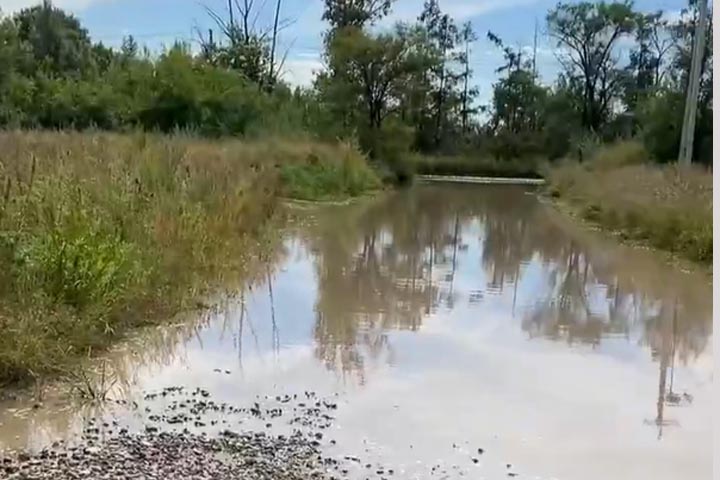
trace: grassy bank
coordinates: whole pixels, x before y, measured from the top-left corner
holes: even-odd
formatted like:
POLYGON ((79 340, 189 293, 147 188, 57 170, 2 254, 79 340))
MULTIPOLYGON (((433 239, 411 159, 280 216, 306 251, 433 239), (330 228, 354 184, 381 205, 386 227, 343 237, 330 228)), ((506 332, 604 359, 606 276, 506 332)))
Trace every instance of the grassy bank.
POLYGON ((21 381, 64 371, 79 357, 105 347, 128 328, 163 320, 179 310, 194 306, 202 294, 225 275, 246 275, 272 248, 272 228, 268 228, 280 197, 298 195, 308 199, 354 195, 377 182, 362 156, 346 145, 324 145, 306 141, 208 141, 182 136, 22 132, 0 132, 0 384, 21 381), (321 168, 325 174, 324 181, 309 188, 303 178, 321 168))
POLYGON ((488 157, 452 156, 415 155, 411 163, 415 172, 421 175, 454 175, 523 178, 540 178, 541 162, 537 159, 530 158, 507 160, 499 160, 488 157))
POLYGON ((284 196, 295 199, 319 201, 328 200, 340 200, 361 195, 381 188, 381 182, 377 174, 369 166, 364 156, 360 155, 357 149, 348 144, 343 143, 336 145, 306 145, 301 155, 297 155, 297 145, 290 145, 286 160, 280 163, 280 177, 284 196))
POLYGON ((568 163, 551 170, 547 176, 551 195, 560 198, 576 209, 582 217, 609 229, 616 230, 625 238, 665 250, 697 262, 710 264, 712 260, 712 173, 700 167, 686 169, 670 166, 660 166, 648 163, 648 157, 640 143, 626 142, 599 149, 589 163, 584 164, 568 163))

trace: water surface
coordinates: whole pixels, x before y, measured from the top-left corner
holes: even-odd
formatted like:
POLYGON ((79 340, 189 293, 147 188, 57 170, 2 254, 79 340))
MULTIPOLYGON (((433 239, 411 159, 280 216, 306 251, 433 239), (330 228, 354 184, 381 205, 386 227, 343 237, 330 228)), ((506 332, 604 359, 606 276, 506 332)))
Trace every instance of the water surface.
MULTIPOLYGON (((181 323, 145 332, 108 355, 109 363, 122 380, 118 394, 142 403, 142 393, 174 385, 205 388, 221 400, 242 404, 260 396, 312 390, 322 395, 339 395, 337 419, 329 434, 338 440, 337 452, 370 456, 394 467, 400 478, 426 478, 434 465, 449 466, 446 477, 505 478, 510 470, 524 478, 559 479, 710 479, 712 474, 712 350, 711 283, 707 275, 668 265, 659 254, 619 245, 604 236, 581 229, 539 201, 530 187, 430 185, 347 206, 295 209, 276 259, 248 289, 223 296, 211 313, 181 323), (484 450, 477 465, 467 462, 479 447, 484 450)), ((50 401, 35 411, 22 401, 0 404, 0 447, 40 447, 60 437, 72 437, 95 412, 60 400, 50 401)), ((142 409, 129 413, 116 406, 100 414, 141 423, 142 409)))

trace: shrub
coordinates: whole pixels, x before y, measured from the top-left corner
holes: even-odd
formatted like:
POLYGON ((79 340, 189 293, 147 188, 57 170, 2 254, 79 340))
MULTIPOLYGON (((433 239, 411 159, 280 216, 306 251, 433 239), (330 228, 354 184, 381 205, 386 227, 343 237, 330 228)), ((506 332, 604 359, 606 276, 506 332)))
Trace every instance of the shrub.
POLYGON ((511 160, 498 160, 490 158, 476 158, 468 156, 442 156, 414 155, 413 162, 418 173, 428 175, 458 175, 526 178, 540 178, 542 162, 535 158, 527 158, 511 160))
POLYGON ((378 187, 381 182, 355 147, 348 144, 321 144, 308 140, 209 141, 183 135, 22 132, 0 132, 0 355, 0 384, 62 369, 89 350, 99 350, 128 328, 161 320, 190 304, 224 277, 246 276, 272 245, 266 228, 281 192, 306 198, 347 198, 378 187))
POLYGON ((552 195, 565 199, 576 207, 586 219, 619 231, 626 238, 642 241, 654 247, 673 252, 692 260, 704 263, 712 262, 712 173, 699 166, 689 169, 648 164, 644 147, 636 142, 625 142, 600 150, 589 166, 568 162, 550 169, 548 174, 549 190, 552 195))
POLYGON ((642 143, 634 140, 617 142, 597 149, 591 159, 591 167, 595 169, 612 169, 632 165, 637 165, 649 162, 649 155, 642 143))
POLYGON ((310 152, 303 158, 288 162, 281 165, 281 177, 284 194, 290 197, 306 200, 324 200, 358 196, 369 191, 380 187, 380 181, 375 173, 369 166, 365 158, 348 144, 334 152, 321 149, 310 152))
POLYGON ((410 149, 413 142, 413 129, 398 122, 392 121, 386 121, 380 129, 364 129, 360 136, 360 144, 363 150, 369 154, 380 171, 384 181, 389 183, 402 184, 411 182, 414 172, 413 165, 410 159, 410 149))

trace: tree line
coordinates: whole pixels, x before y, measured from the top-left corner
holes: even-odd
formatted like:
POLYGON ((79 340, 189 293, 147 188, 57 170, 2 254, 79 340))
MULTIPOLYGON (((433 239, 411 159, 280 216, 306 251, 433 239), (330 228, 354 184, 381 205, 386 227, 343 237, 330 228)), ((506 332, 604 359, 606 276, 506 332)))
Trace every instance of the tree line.
MULTIPOLYGON (((281 3, 275 3, 273 20, 267 28, 257 28, 248 19, 257 17, 253 0, 230 0, 226 12, 207 11, 216 28, 198 33, 199 49, 179 42, 157 54, 140 47, 130 35, 115 49, 92 40, 77 18, 46 1, 0 19, 0 126, 7 128, 95 128, 116 130, 139 128, 158 131, 191 130, 204 135, 251 135, 304 133, 322 138, 354 139, 371 156, 398 168, 410 151, 433 154, 493 157, 497 159, 581 157, 592 145, 629 137, 640 138, 653 158, 661 163, 676 160, 699 0, 690 0, 682 14, 673 18, 661 12, 638 12, 630 1, 559 3, 547 13, 544 28, 552 41, 562 72, 549 84, 542 82, 534 56, 522 48, 513 48, 492 32, 477 32, 471 23, 460 24, 441 9, 439 0, 426 0, 419 18, 383 29, 377 24, 392 10, 392 0, 325 0, 323 18, 329 27, 323 34, 323 65, 310 88, 294 88, 281 79, 285 53, 276 51, 281 3), (479 105, 470 58, 481 36, 486 36, 504 57, 488 105, 479 105)), ((704 49, 694 159, 710 165, 712 146, 712 39, 704 49)))

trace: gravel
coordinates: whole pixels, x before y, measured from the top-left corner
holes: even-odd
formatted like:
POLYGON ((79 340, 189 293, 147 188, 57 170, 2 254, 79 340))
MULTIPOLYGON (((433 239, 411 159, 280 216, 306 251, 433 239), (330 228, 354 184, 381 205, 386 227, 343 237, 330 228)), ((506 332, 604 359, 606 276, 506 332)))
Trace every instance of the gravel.
MULTIPOLYGON (((337 407, 336 398, 318 398, 314 392, 259 398, 249 406, 239 407, 213 400, 209 391, 199 388, 168 387, 159 391, 145 394, 142 407, 135 402, 115 401, 141 415, 145 421, 139 428, 120 424, 117 420, 89 419, 80 438, 70 443, 59 441, 39 451, 0 452, 0 479, 17 480, 142 480, 234 480, 311 480, 370 479, 387 480, 404 477, 403 473, 349 454, 335 458, 324 453, 322 448, 336 445, 336 440, 329 437, 326 430, 332 425, 337 407), (282 418, 286 427, 283 434, 277 433, 273 422, 282 418), (256 424, 256 428, 247 428, 247 422, 256 424), (243 430, 232 430, 240 424, 243 430)), ((448 479, 468 476, 457 464, 447 469, 438 464, 429 469, 429 477, 448 479)), ((468 465, 479 465, 479 458, 468 455, 468 465)), ((518 476, 507 463, 506 477, 518 476)), ((477 447, 477 454, 482 455, 485 449, 477 447)), ((453 450, 460 446, 452 443, 453 450)))

